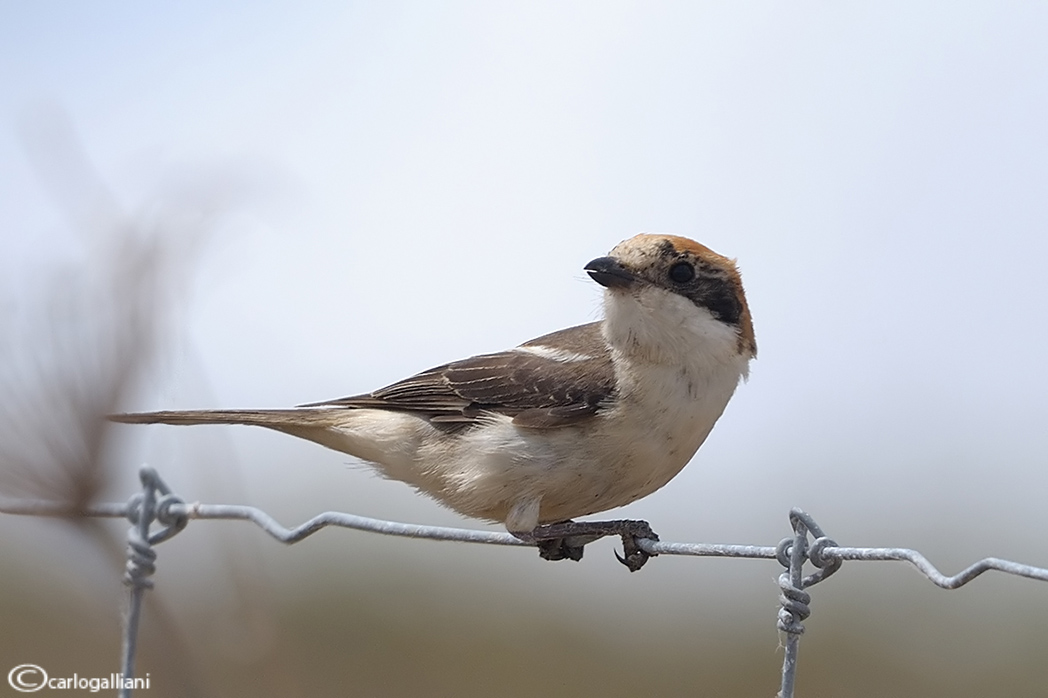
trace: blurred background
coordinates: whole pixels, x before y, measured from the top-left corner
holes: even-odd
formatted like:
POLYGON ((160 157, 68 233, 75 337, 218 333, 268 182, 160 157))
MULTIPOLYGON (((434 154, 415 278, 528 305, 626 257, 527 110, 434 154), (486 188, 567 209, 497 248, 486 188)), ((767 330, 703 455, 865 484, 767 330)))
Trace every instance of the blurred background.
MULTIPOLYGON (((684 234, 740 261, 761 354, 699 456, 663 490, 609 516, 647 519, 665 540, 773 545, 789 533, 789 507, 805 507, 841 545, 917 547, 949 575, 987 555, 1048 567, 1048 441, 1046 437, 1048 258, 1048 6, 1038 3, 452 3, 184 2, 177 5, 0 1, 0 493, 69 501, 123 501, 137 489, 136 467, 151 463, 186 500, 257 505, 288 526, 328 509, 418 523, 479 527, 334 452, 275 433, 229 427, 103 426, 99 416, 114 410, 211 407, 279 407, 364 392, 427 367, 599 318, 600 293, 581 266, 639 230, 684 234)), ((591 546, 581 564, 543 562, 531 550, 403 540, 332 529, 286 548, 245 522, 196 522, 161 547, 138 668, 152 677, 149 695, 490 696, 775 695, 781 662, 774 561, 659 558, 634 575, 615 562, 610 540, 591 546)), ((800 653, 798 697, 1045 695, 1048 585, 991 573, 958 591, 940 591, 902 563, 851 563, 817 588, 800 653)), ((0 669, 33 662, 55 675, 105 676, 118 669, 125 522, 0 518, 0 669)))

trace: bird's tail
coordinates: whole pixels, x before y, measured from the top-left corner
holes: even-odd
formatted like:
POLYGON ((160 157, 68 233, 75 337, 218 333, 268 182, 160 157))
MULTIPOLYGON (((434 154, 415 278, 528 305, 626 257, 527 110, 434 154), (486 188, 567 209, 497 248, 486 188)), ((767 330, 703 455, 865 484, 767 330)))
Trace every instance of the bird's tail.
POLYGON ((108 419, 114 422, 134 424, 158 424, 179 425, 232 424, 264 427, 318 443, 332 449, 361 457, 368 458, 359 439, 351 438, 338 427, 347 410, 336 410, 329 408, 299 408, 295 409, 254 410, 198 410, 128 413, 109 415, 108 419))
POLYGON ((419 443, 419 420, 411 415, 389 411, 335 407, 305 407, 290 409, 258 410, 193 410, 114 414, 108 417, 111 421, 134 424, 165 424, 174 425, 229 424, 259 426, 302 438, 376 464, 387 477, 413 483, 415 479, 415 458, 419 443))
POLYGON ((332 409, 276 409, 274 410, 188 410, 114 414, 108 416, 108 420, 120 423, 141 424, 195 425, 208 424, 233 424, 259 426, 285 431, 292 427, 300 428, 309 427, 328 427, 334 425, 332 409))

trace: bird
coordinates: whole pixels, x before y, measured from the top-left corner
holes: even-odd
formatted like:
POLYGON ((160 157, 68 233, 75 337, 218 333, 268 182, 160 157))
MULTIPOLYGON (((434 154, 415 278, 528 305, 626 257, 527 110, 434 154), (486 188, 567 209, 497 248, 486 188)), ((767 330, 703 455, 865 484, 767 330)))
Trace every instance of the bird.
POLYGON ((687 237, 643 232, 617 244, 608 255, 591 260, 583 269, 603 290, 603 319, 537 337, 512 349, 446 363, 365 394, 281 409, 159 411, 110 415, 111 420, 124 423, 185 425, 230 424, 259 426, 311 441, 369 463, 385 478, 401 481, 465 516, 500 523, 516 537, 535 542, 546 559, 582 559, 582 546, 598 537, 618 533, 627 547, 624 563, 637 570, 649 556, 636 543, 637 537, 657 538, 645 521, 575 522, 577 518, 624 506, 663 487, 689 462, 706 439, 741 381, 745 380, 757 351, 752 319, 736 262, 687 237))

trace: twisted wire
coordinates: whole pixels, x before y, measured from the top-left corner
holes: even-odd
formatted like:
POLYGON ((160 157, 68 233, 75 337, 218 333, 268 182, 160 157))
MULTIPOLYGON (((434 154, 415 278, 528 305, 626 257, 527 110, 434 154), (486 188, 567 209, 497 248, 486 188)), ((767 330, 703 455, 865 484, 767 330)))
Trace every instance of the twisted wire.
MULTIPOLYGON (((272 537, 285 544, 294 544, 327 527, 347 528, 386 535, 507 546, 534 546, 507 533, 403 523, 365 517, 341 512, 324 512, 292 528, 284 527, 263 510, 249 506, 188 503, 173 493, 153 468, 143 467, 139 473, 143 489, 124 503, 99 503, 77 508, 63 502, 0 497, 0 513, 29 516, 126 518, 132 525, 129 531, 124 581, 131 589, 124 636, 123 676, 132 678, 143 590, 152 588, 157 556, 153 546, 167 540, 185 528, 191 519, 248 520, 272 537)), ((777 628, 785 634, 783 676, 780 698, 793 698, 799 638, 804 632, 803 622, 811 615, 811 595, 805 590, 834 574, 845 561, 907 561, 937 587, 955 590, 990 570, 1048 582, 1048 569, 993 557, 981 559, 952 576, 943 575, 920 551, 904 548, 842 547, 826 535, 810 515, 797 508, 789 513, 794 535, 773 546, 671 542, 640 538, 636 540, 637 547, 651 555, 776 559, 785 569, 778 579, 780 591, 777 628), (806 577, 802 570, 807 561, 816 569, 806 577)), ((124 689, 120 695, 130 698, 130 689, 124 689)))
MULTIPOLYGON (((131 496, 124 514, 131 524, 128 535, 127 562, 125 568, 124 583, 131 588, 124 627, 122 661, 121 672, 126 679, 133 679, 144 590, 154 587, 152 576, 156 570, 155 562, 157 555, 153 546, 168 539, 183 529, 188 522, 188 517, 184 511, 184 501, 172 493, 156 471, 148 467, 143 467, 139 474, 143 492, 131 496), (150 530, 154 520, 162 525, 155 533, 150 530)), ((131 684, 125 682, 120 691, 121 698, 131 698, 131 684)))
POLYGON ((776 549, 776 558, 786 569, 778 578, 780 590, 780 606, 777 619, 777 628, 786 635, 781 687, 778 698, 793 698, 800 636, 805 630, 803 623, 811 614, 810 603, 812 598, 805 589, 826 579, 840 568, 843 560, 828 555, 828 550, 836 546, 836 542, 827 537, 811 516, 803 510, 795 508, 789 513, 795 537, 783 539, 776 549), (808 560, 818 569, 810 575, 803 576, 803 564, 808 560), (809 546, 808 533, 815 537, 815 541, 809 546))

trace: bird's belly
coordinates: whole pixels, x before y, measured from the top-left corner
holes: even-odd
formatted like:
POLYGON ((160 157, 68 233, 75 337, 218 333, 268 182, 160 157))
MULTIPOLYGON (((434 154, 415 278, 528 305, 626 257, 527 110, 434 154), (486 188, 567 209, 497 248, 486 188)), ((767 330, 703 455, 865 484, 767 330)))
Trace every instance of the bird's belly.
POLYGON ((715 419, 703 414, 693 414, 669 423, 640 425, 627 423, 615 428, 612 424, 608 434, 589 445, 587 456, 578 463, 563 469, 575 479, 572 483, 560 482, 547 489, 543 496, 540 516, 543 520, 556 521, 591 514, 626 505, 659 489, 671 480, 687 464, 709 434, 715 419))
POLYGON ((626 505, 661 488, 685 466, 709 434, 727 399, 715 405, 706 401, 686 403, 683 409, 654 410, 650 419, 638 419, 627 404, 600 419, 599 427, 587 425, 551 430, 520 429, 506 419, 476 431, 469 449, 461 449, 458 465, 437 497, 463 514, 503 522, 515 504, 530 499, 540 500, 539 523, 557 522, 626 505))
POLYGON ((576 487, 550 487, 543 496, 541 518, 552 521, 590 514, 626 505, 663 487, 688 463, 708 436, 732 395, 738 380, 738 374, 724 376, 717 380, 689 381, 677 369, 644 376, 644 389, 635 391, 610 410, 597 434, 586 442, 586 455, 575 469, 576 487))

